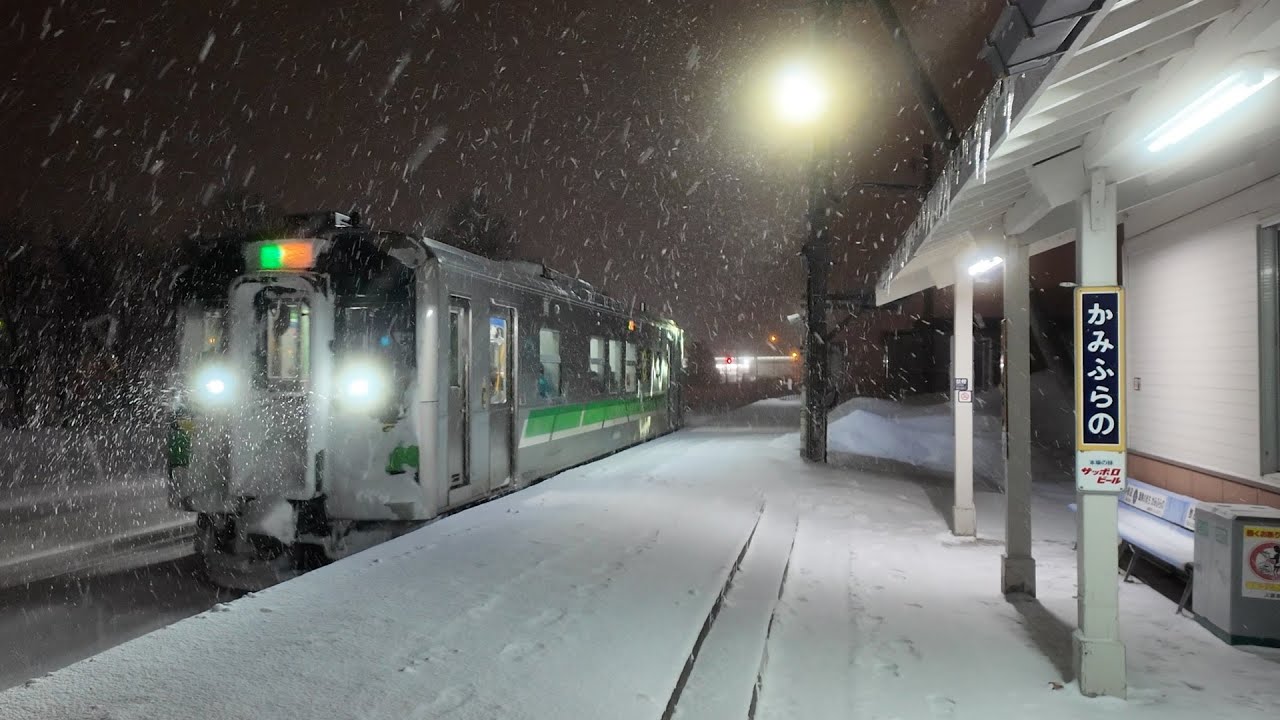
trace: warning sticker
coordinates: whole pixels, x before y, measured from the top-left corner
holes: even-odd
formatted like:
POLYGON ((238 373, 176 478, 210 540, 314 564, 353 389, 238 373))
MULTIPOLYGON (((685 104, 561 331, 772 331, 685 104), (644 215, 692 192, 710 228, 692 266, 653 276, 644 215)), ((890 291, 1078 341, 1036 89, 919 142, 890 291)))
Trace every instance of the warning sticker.
POLYGON ((1254 526, 1245 525, 1243 529, 1243 579, 1242 596, 1248 597, 1280 600, 1280 527, 1254 526))

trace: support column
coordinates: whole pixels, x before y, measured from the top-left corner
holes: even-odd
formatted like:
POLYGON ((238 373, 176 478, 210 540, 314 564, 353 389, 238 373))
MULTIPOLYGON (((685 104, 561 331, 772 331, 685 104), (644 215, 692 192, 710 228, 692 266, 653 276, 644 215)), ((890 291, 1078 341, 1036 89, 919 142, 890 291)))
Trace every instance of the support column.
POLYGON ((954 501, 952 523, 953 534, 957 536, 976 536, 976 514, 974 504, 973 475, 973 279, 969 274, 967 260, 957 257, 955 261, 955 275, 953 313, 952 396, 954 439, 954 501))
MULTIPOLYGON (((1073 633, 1073 664, 1081 692, 1088 696, 1106 695, 1124 698, 1127 689, 1125 651, 1119 636, 1118 603, 1118 495, 1077 492, 1078 543, 1077 547, 1078 597, 1078 627, 1073 633)), ((1106 182, 1102 172, 1094 170, 1090 190, 1079 201, 1080 232, 1077 244, 1077 271, 1079 284, 1085 286, 1108 286, 1117 284, 1117 262, 1116 185, 1106 182)), ((1075 380, 1077 388, 1083 380, 1078 376, 1075 380)), ((1119 392, 1124 392, 1125 384, 1122 379, 1119 392)))
POLYGON ((1002 590, 1005 595, 1016 593, 1032 596, 1036 595, 1036 571, 1032 551, 1031 499, 1032 475, 1030 448, 1031 435, 1030 388, 1030 349, 1029 270, 1028 249, 1017 236, 1010 236, 1005 256, 1003 300, 1006 334, 1005 379, 1004 395, 1007 423, 1006 490, 1006 549, 1002 562, 1002 590))

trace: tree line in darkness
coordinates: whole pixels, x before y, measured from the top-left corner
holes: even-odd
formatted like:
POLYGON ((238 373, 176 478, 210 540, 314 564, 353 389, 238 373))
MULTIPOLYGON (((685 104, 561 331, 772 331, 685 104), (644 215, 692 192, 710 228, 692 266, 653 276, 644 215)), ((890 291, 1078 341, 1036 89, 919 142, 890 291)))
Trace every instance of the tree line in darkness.
MULTIPOLYGON (((101 213, 77 228, 62 227, 55 221, 18 217, 0 222, 0 425, 74 427, 86 423, 124 424, 155 421, 163 411, 176 354, 174 280, 181 267, 190 262, 196 248, 195 237, 234 234, 272 226, 286 213, 281 205, 259 194, 237 188, 215 193, 201 209, 188 237, 161 238, 136 230, 127 217, 101 213)), ((494 210, 482 189, 462 196, 442 218, 419 229, 430 237, 492 259, 507 260, 519 257, 517 238, 507 219, 494 210)))

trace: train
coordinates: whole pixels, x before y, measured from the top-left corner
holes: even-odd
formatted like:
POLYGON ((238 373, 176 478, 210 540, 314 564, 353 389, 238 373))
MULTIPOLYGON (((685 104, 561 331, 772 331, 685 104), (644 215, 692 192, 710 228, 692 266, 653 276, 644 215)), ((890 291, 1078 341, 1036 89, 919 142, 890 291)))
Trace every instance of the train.
POLYGON ((582 281, 536 263, 490 260, 416 234, 369 227, 354 213, 320 212, 294 215, 270 228, 201 240, 196 258, 175 278, 177 363, 167 457, 170 505, 196 515, 196 550, 210 578, 219 585, 252 589, 332 561, 407 531, 435 518, 682 427, 683 332, 639 303, 623 303, 582 281))

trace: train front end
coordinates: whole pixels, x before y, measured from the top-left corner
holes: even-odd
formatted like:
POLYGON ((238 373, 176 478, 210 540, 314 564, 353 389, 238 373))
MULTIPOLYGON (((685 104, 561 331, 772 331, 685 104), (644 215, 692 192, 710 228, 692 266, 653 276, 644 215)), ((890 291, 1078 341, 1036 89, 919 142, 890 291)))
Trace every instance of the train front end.
MULTIPOLYGON (((217 584, 253 589, 340 556, 341 530, 333 517, 333 501, 344 494, 333 475, 348 476, 343 465, 367 467, 376 446, 412 435, 407 392, 411 374, 412 336, 405 331, 413 312, 407 298, 395 305, 385 297, 371 297, 367 287, 349 288, 351 276, 377 280, 377 267, 354 260, 364 246, 347 231, 293 232, 281 237, 260 236, 226 244, 220 258, 203 262, 189 282, 180 308, 178 377, 169 447, 170 496, 173 505, 198 514, 197 550, 217 584), (385 327, 372 328, 374 317, 386 319, 385 327)), ((378 253, 364 253, 379 258, 379 266, 398 265, 402 277, 407 269, 378 253)), ((421 493, 417 484, 400 479, 415 496, 421 493)), ((412 284, 402 279, 386 287, 412 284)))

